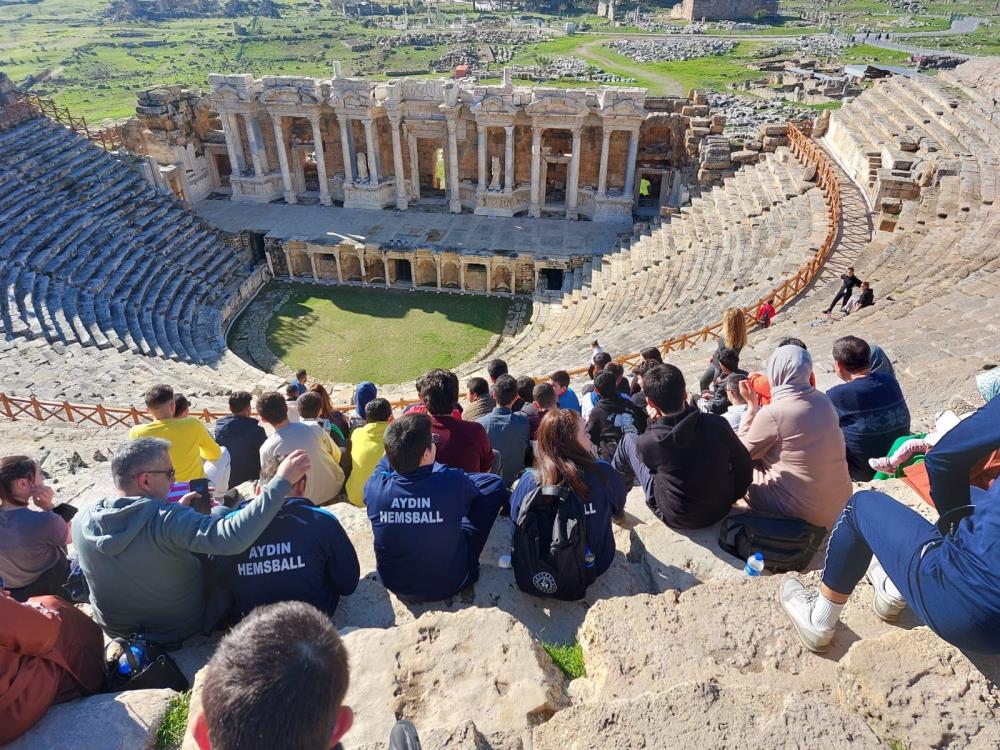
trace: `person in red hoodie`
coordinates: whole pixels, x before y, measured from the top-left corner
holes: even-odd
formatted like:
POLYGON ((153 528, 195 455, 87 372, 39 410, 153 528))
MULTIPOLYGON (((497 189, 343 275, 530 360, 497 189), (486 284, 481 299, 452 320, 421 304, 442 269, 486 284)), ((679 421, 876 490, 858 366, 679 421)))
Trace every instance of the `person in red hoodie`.
POLYGON ((756 321, 763 327, 769 327, 771 322, 776 314, 776 310, 773 305, 773 299, 769 299, 758 307, 756 315, 756 321))
POLYGON ((437 462, 448 466, 462 469, 469 473, 499 471, 499 462, 485 429, 481 424, 464 420, 453 413, 458 397, 458 382, 450 372, 440 369, 427 371, 416 383, 427 414, 431 417, 433 438, 437 446, 437 462))
POLYGON ((104 653, 102 632, 95 622, 71 604, 52 596, 34 597, 23 603, 16 602, 7 591, 0 590, 0 675, 0 745, 5 745, 24 734, 41 719, 51 705, 87 695, 100 690, 104 679, 104 653))

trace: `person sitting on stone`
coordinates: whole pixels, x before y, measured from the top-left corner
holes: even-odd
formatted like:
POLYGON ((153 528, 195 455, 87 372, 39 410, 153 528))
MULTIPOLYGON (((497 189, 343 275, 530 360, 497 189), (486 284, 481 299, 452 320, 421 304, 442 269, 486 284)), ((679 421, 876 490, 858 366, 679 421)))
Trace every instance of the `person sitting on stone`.
POLYGON ((853 267, 848 267, 845 274, 840 275, 841 285, 835 297, 825 312, 827 316, 831 315, 833 309, 840 301, 845 309, 849 302, 852 294, 855 287, 860 287, 862 283, 860 279, 855 275, 853 267))
POLYGON ((411 603, 440 600, 453 596, 479 578, 479 558, 494 522, 509 494, 500 477, 494 474, 470 473, 436 463, 436 448, 430 417, 418 414, 404 416, 391 423, 385 433, 386 456, 365 486, 365 503, 373 531, 378 574, 384 585, 402 600, 411 603))
POLYGON ((747 343, 746 316, 740 308, 729 308, 724 311, 723 321, 716 349, 709 361, 709 365, 702 375, 699 381, 700 393, 708 392, 711 386, 721 375, 721 371, 718 361, 719 354, 726 348, 734 350, 738 356, 747 343))
MULTIPOLYGON (((104 640, 99 626, 79 609, 64 600, 51 596, 34 597, 23 603, 16 601, 4 590, 0 590, 0 728, 0 745, 6 745, 21 736, 41 720, 51 706, 98 692, 104 687, 104 640)), ((33 746, 46 746, 39 738, 33 746)))
POLYGON ((288 422, 296 423, 300 421, 300 417, 297 408, 297 399, 301 394, 299 389, 294 383, 285 386, 285 397, 288 422))
POLYGON ((393 420, 392 408, 389 401, 383 398, 375 398, 365 404, 365 424, 352 432, 352 449, 351 453, 352 469, 345 486, 349 502, 358 507, 364 507, 364 487, 378 463, 385 456, 384 435, 388 426, 393 420))
MULTIPOLYGON (((350 475, 352 468, 350 452, 352 448, 350 438, 345 436, 344 431, 321 416, 323 408, 323 401, 321 395, 313 391, 309 391, 298 398, 296 405, 300 418, 300 423, 310 425, 324 433, 330 438, 340 451, 339 465, 344 474, 346 480, 350 475)), ((344 429, 346 432, 346 421, 342 420, 344 424, 344 429)))
POLYGON ((295 389, 295 394, 293 400, 304 393, 308 390, 307 382, 308 378, 306 369, 300 367, 294 374, 294 376, 288 385, 295 389))
POLYGON ((260 464, 259 451, 267 437, 266 432, 257 419, 251 417, 252 395, 246 391, 236 391, 229 396, 229 407, 231 414, 222 418, 216 423, 214 436, 217 443, 228 451, 230 458, 230 476, 227 488, 219 488, 223 491, 249 481, 255 481, 259 478, 260 464))
POLYGON ((489 379, 491 390, 500 376, 509 374, 508 364, 503 359, 494 359, 487 363, 487 375, 489 379))
POLYGON ((532 391, 532 402, 524 407, 521 412, 527 417, 529 424, 529 440, 535 440, 538 427, 541 420, 548 411, 555 408, 557 402, 555 391, 550 383, 545 382, 536 384, 532 391))
POLYGON ((730 404, 726 393, 728 377, 734 374, 746 377, 749 373, 739 368, 739 354, 734 350, 726 347, 718 353, 717 358, 720 374, 713 384, 713 390, 704 392, 699 400, 694 403, 700 410, 710 413, 722 415, 728 410, 730 404))
POLYGON ((614 364, 610 355, 605 352, 602 352, 595 356, 594 360, 588 369, 588 373, 591 379, 581 387, 581 415, 586 422, 590 413, 600 398, 596 391, 595 377, 606 369, 605 368, 614 364))
MULTIPOLYGON (((290 488, 279 511, 248 549, 236 555, 214 557, 212 561, 215 579, 232 597, 231 615, 240 620, 256 607, 281 601, 297 600, 311 604, 332 617, 341 597, 352 594, 356 589, 360 574, 358 558, 351 542, 335 515, 314 505, 303 496, 310 476, 305 473, 290 488)), ((257 489, 258 496, 277 473, 281 459, 275 455, 263 465, 257 489)), ((236 509, 241 510, 252 501, 246 501, 236 509)))
POLYGON ((687 403, 685 382, 682 372, 671 364, 653 366, 643 374, 644 391, 649 407, 649 425, 643 435, 625 434, 611 463, 629 487, 636 478, 644 491, 647 507, 668 526, 675 529, 699 529, 716 523, 729 514, 732 505, 744 495, 752 477, 750 456, 722 417, 701 412, 687 403))
POLYGON ((351 427, 348 418, 341 412, 333 408, 332 400, 328 392, 322 383, 317 382, 309 386, 308 392, 318 395, 322 403, 322 407, 318 418, 325 420, 330 424, 331 434, 338 446, 344 447, 349 444, 351 427))
POLYGON ((615 556, 615 543, 612 531, 612 517, 624 513, 627 490, 621 478, 609 464, 594 457, 594 448, 581 417, 571 410, 552 410, 546 414, 539 426, 535 465, 532 471, 525 473, 511 497, 511 512, 512 532, 524 500, 538 486, 568 486, 584 505, 586 517, 586 544, 594 558, 595 573, 598 577, 609 568, 615 556))
POLYGON ((73 538, 80 566, 90 587, 89 600, 95 621, 110 635, 128 637, 139 633, 168 648, 199 632, 209 632, 216 623, 206 616, 206 592, 202 560, 203 555, 236 555, 250 547, 280 510, 287 493, 310 469, 309 456, 303 451, 293 451, 281 464, 274 479, 266 485, 260 495, 242 509, 224 516, 202 514, 190 507, 198 493, 188 493, 177 503, 165 502, 174 474, 166 440, 142 437, 122 444, 110 461, 117 497, 102 499, 82 510, 73 520, 73 538))
POLYGON ((570 377, 567 371, 563 370, 557 370, 549 374, 549 382, 554 389, 557 397, 558 408, 562 409, 567 408, 571 409, 579 414, 582 414, 582 407, 578 397, 570 387, 570 377))
POLYGON ((525 467, 525 457, 530 437, 530 427, 527 417, 513 412, 511 406, 517 397, 517 382, 511 375, 501 375, 494 385, 493 393, 497 404, 491 413, 477 420, 485 429, 492 449, 500 452, 501 460, 501 473, 505 486, 511 487, 525 467))
POLYGON ((533 401, 533 391, 535 384, 534 378, 527 376, 521 376, 516 379, 517 385, 517 397, 511 407, 513 412, 522 412, 526 406, 531 405, 533 401))
MULTIPOLYGON (((766 373, 762 373, 755 372, 749 374, 747 377, 751 387, 757 395, 758 403, 758 407, 767 406, 771 401, 771 394, 770 385, 766 373)), ((807 350, 806 344, 800 339, 793 337, 785 337, 778 342, 778 347, 789 345, 797 346, 803 350, 807 350)), ((810 373, 810 385, 815 386, 815 373, 810 373)))
POLYGON ((861 283, 861 290, 860 294, 849 301, 845 308, 845 314, 850 314, 865 307, 874 305, 874 292, 869 283, 866 281, 861 283))
POLYGON ((846 336, 835 341, 833 349, 834 368, 837 375, 844 383, 829 389, 827 395, 835 407, 846 444, 846 455, 851 477, 854 481, 871 481, 876 473, 869 464, 869 459, 886 456, 897 439, 910 434, 910 414, 900 387, 894 376, 883 374, 872 374, 870 367, 871 355, 868 343, 855 336, 846 336))
POLYGON ((925 457, 931 496, 940 517, 936 526, 914 511, 884 493, 868 490, 855 493, 834 527, 830 537, 820 590, 807 590, 798 579, 790 578, 781 585, 780 600, 804 644, 812 651, 823 652, 830 647, 841 610, 860 580, 866 576, 873 586, 873 610, 882 620, 893 622, 908 604, 920 620, 941 638, 960 649, 981 654, 1000 654, 1000 545, 996 542, 1000 521, 1000 482, 995 481, 988 490, 969 486, 970 470, 1000 447, 1000 399, 995 399, 947 432, 925 457))
POLYGON ((765 328, 769 327, 775 316, 776 312, 773 299, 769 299, 762 303, 757 310, 756 317, 758 324, 765 328))
POLYGON ((363 381, 356 386, 354 397, 355 411, 350 415, 349 424, 349 429, 352 432, 365 424, 365 408, 367 404, 378 396, 378 390, 374 383, 367 381, 363 381))
POLYGON ((740 374, 734 373, 729 375, 725 383, 726 393, 726 397, 731 405, 722 415, 734 430, 738 431, 743 418, 747 411, 747 403, 740 393, 741 383, 747 380, 747 376, 740 374))
POLYGON ((466 382, 467 396, 470 406, 463 411, 462 418, 467 421, 475 421, 491 412, 496 404, 489 385, 485 379, 480 377, 472 377, 466 382))
POLYGON ((610 366, 597 375, 595 382, 599 400, 590 413, 585 423, 585 427, 590 443, 595 447, 598 458, 609 462, 613 460, 619 444, 626 434, 638 435, 645 432, 647 424, 647 414, 620 392, 622 382, 610 366))
POLYGON ((480 423, 455 417, 453 411, 458 396, 450 372, 436 368, 426 373, 418 379, 417 385, 426 413, 431 419, 433 433, 437 436, 437 459, 439 463, 464 470, 469 473, 494 471, 498 464, 485 429, 480 423))
POLYGON ((274 429, 274 433, 264 442, 259 451, 260 460, 262 467, 269 458, 279 455, 288 455, 296 450, 305 450, 311 463, 310 482, 306 489, 306 497, 316 505, 326 505, 333 501, 342 490, 346 478, 340 465, 341 451, 327 433, 313 425, 298 423, 292 423, 288 420, 287 403, 277 392, 262 393, 256 400, 256 407, 259 417, 274 429))
POLYGON ((741 382, 741 394, 748 404, 738 434, 753 460, 753 481, 749 488, 748 503, 755 510, 803 520, 830 530, 850 496, 852 487, 846 459, 843 434, 839 428, 836 410, 828 397, 810 385, 812 361, 807 351, 795 345, 779 346, 769 359, 766 366, 772 401, 767 407, 759 407, 757 395, 748 381, 741 382))
POLYGON ((174 418, 174 391, 170 385, 154 385, 147 389, 144 398, 149 413, 153 418, 152 422, 133 426, 127 436, 132 440, 145 437, 159 438, 168 441, 171 461, 175 470, 177 483, 186 483, 192 479, 207 478, 204 461, 219 461, 222 457, 222 451, 202 421, 195 417, 174 418))
MULTIPOLYGON (((648 367, 663 363, 662 354, 659 348, 655 347, 645 347, 640 352, 640 360, 633 368, 629 392, 630 396, 634 396, 641 391, 640 373, 648 367)), ((636 403, 641 408, 645 410, 645 403, 636 403)))
POLYGON ((175 393, 174 400, 174 410, 173 417, 177 419, 189 417, 191 405, 189 400, 183 394, 175 393))
POLYGON ((68 598, 63 586, 70 574, 70 564, 66 554, 66 545, 72 541, 69 524, 53 511, 53 489, 46 485, 39 465, 28 456, 16 455, 0 458, 0 581, 16 601, 22 602, 33 596, 53 595, 68 598), (33 502, 38 512, 29 506, 33 502))

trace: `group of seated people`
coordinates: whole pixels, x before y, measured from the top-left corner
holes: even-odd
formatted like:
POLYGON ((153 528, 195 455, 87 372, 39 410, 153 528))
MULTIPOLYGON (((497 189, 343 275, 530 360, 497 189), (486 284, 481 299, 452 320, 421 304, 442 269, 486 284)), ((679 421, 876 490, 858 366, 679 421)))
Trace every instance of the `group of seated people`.
MULTIPOLYGON (((969 490, 969 469, 1000 444, 1000 398, 994 400, 942 436, 925 455, 933 500, 942 514, 975 504, 946 534, 880 492, 852 492, 852 482, 873 479, 874 463, 910 434, 910 417, 899 385, 882 351, 851 335, 833 346, 833 365, 843 383, 824 393, 815 388, 812 357, 802 340, 783 339, 759 374, 739 369, 739 353, 746 340, 732 323, 696 393, 689 393, 683 373, 654 349, 645 349, 631 380, 604 351, 594 351, 590 380, 577 396, 566 371, 554 371, 545 382, 511 376, 500 359, 489 363, 487 377, 467 381, 465 406, 455 373, 435 368, 416 381, 420 401, 398 416, 370 382, 359 385, 352 414, 336 413, 324 388, 307 387, 305 371, 296 375, 295 422, 286 395, 274 391, 257 394, 253 418, 250 393, 236 392, 230 398, 231 415, 217 421, 213 435, 198 418, 186 416, 170 386, 153 386, 145 395, 152 422, 135 427, 110 460, 116 493, 81 510, 70 524, 53 510, 53 496, 36 461, 22 455, 0 459, 0 606, 12 612, 24 602, 67 628, 80 629, 66 584, 69 572, 103 632, 124 637, 139 634, 169 650, 196 633, 231 627, 260 607, 288 600, 304 602, 329 617, 359 583, 359 561, 353 545, 329 506, 340 501, 365 508, 372 530, 380 583, 406 604, 449 599, 479 579, 481 554, 499 515, 508 512, 513 523, 525 498, 539 485, 568 485, 586 508, 586 542, 598 576, 610 568, 616 552, 611 522, 624 513, 627 489, 637 482, 652 513, 669 527, 683 531, 708 527, 727 517, 741 500, 751 511, 798 519, 832 532, 821 591, 808 591, 795 578, 784 581, 782 603, 809 649, 828 648, 842 604, 865 574, 876 586, 876 612, 892 620, 907 602, 944 639, 975 650, 1000 651, 1000 592, 998 488, 969 490), (224 463, 223 481, 206 494, 201 483, 224 463), (235 488, 255 481, 254 495, 243 499, 235 488), (75 546, 75 561, 65 555, 68 542, 75 546)), ((86 626, 65 645, 50 637, 47 647, 72 651, 63 661, 71 666, 93 650, 94 632, 86 626)), ((6 660, 31 656, 30 637, 15 634, 0 644, 0 675, 6 660)), ((57 674, 47 689, 50 702, 77 689, 57 674)), ((1 743, 38 719, 25 714, 0 732, 1 743)))

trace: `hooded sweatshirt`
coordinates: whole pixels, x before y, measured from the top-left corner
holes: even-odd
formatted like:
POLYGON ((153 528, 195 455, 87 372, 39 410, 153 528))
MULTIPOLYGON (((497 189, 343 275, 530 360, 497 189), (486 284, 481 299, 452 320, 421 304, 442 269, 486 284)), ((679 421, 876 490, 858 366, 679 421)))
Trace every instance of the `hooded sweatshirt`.
POLYGON ((90 586, 90 601, 95 619, 106 632, 120 636, 143 634, 151 641, 166 644, 184 640, 202 629, 205 599, 201 560, 195 554, 236 555, 249 548, 278 513, 291 486, 285 479, 275 478, 266 485, 260 495, 240 510, 221 518, 201 514, 189 507, 148 497, 121 497, 101 500, 79 513, 73 521, 73 536, 81 567, 90 586))
POLYGON ((697 529, 712 525, 727 516, 733 503, 744 495, 752 480, 752 467, 750 456, 724 418, 688 406, 679 414, 658 419, 636 440, 642 462, 652 471, 655 502, 662 520, 672 529, 697 529))

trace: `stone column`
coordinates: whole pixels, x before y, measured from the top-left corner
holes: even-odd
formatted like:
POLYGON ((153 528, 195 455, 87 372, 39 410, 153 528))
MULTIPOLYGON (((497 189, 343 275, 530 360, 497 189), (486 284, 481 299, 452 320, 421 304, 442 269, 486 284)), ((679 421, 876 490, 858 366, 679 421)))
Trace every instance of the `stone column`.
POLYGON ((408 146, 410 158, 411 180, 412 195, 415 201, 420 200, 420 192, 419 171, 418 156, 417 137, 412 134, 408 134, 408 146))
POLYGON ((296 197, 290 172, 287 149, 284 140, 281 115, 271 114, 274 131, 275 139, 279 162, 284 188, 284 195, 286 203, 291 204, 296 204, 296 197))
POLYGON ((396 117, 391 117, 390 119, 393 160, 395 179, 394 177, 396 192, 396 206, 398 210, 406 210, 408 206, 406 186, 406 180, 404 174, 401 139, 400 134, 400 118, 396 117))
POLYGON ((319 114, 311 116, 311 121, 313 134, 315 155, 320 192, 320 200, 323 206, 331 206, 333 202, 329 190, 329 183, 326 170, 325 153, 322 137, 319 114))
POLYGON ((531 159, 530 200, 529 216, 536 218, 540 217, 540 206, 539 202, 540 188, 539 182, 540 178, 541 144, 542 128, 539 126, 532 126, 531 159))
POLYGON ((487 262, 486 265, 486 293, 492 293, 492 272, 491 263, 487 262))
POLYGON ((316 256, 315 252, 309 252, 309 257, 311 269, 314 281, 318 281, 319 279, 316 262, 316 256))
POLYGON ((512 192, 514 185, 514 125, 505 126, 505 155, 504 178, 504 190, 509 193, 512 192))
POLYGON ((605 127, 602 133, 602 141, 597 198, 601 199, 606 198, 607 174, 609 143, 613 130, 605 127))
POLYGON ((256 116, 249 114, 244 114, 250 149, 254 170, 255 177, 260 178, 264 177, 267 173, 267 164, 266 155, 263 151, 263 142, 259 128, 260 126, 256 116))
POLYGON ((440 293, 442 287, 441 286, 441 276, 442 272, 440 258, 435 257, 436 272, 437 284, 437 289, 440 293))
POLYGON ((338 115, 338 120, 340 128, 342 150, 342 154, 344 163, 344 176, 345 184, 354 182, 354 164, 348 128, 348 118, 338 115))
POLYGON ((231 169, 231 175, 241 176, 246 168, 243 152, 242 140, 235 115, 231 113, 220 113, 231 169))
POLYGON ((465 264, 459 260, 460 270, 460 291, 464 292, 465 290, 464 276, 465 264))
POLYGON ((283 248, 283 252, 285 256, 288 273, 290 279, 294 280, 295 277, 293 268, 291 252, 287 248, 283 248))
POLYGON ((624 189, 624 194, 631 199, 634 193, 634 182, 639 136, 639 131, 637 128, 630 131, 630 137, 627 161, 627 166, 626 177, 624 189))
POLYGON ((449 194, 449 211, 455 213, 461 213, 462 209, 459 183, 457 137, 457 113, 451 113, 447 115, 448 151, 449 194))
POLYGON ((387 256, 383 255, 382 258, 384 270, 384 277, 385 285, 387 288, 391 286, 389 271, 389 261, 387 256))
POLYGON ((339 248, 334 254, 335 260, 337 277, 338 283, 343 283, 342 271, 341 268, 340 253, 339 248))
POLYGON ((488 129, 486 125, 477 123, 478 145, 477 153, 478 157, 478 192, 482 192, 486 191, 488 187, 487 176, 487 133, 488 129))
POLYGON ((578 202, 578 190, 580 159, 580 151, 582 147, 581 138, 581 128, 577 127, 572 130, 572 152, 567 182, 567 194, 566 199, 567 205, 566 218, 573 220, 578 218, 577 208, 578 202))
POLYGON ((379 185, 379 180, 378 166, 376 159, 376 147, 372 127, 373 123, 370 118, 364 118, 363 123, 365 132, 368 166, 371 185, 379 185))

